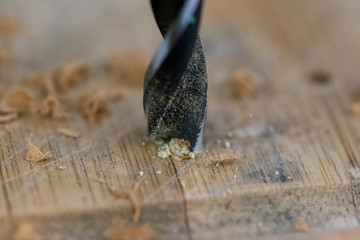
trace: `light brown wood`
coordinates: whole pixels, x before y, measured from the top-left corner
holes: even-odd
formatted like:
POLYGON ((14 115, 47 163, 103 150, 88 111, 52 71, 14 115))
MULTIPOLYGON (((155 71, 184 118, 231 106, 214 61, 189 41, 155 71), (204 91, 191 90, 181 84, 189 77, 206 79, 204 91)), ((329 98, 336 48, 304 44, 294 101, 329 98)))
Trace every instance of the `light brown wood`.
MULTIPOLYGON (((53 1, 39 0, 33 1, 15 0, 0 4, 0 14, 14 15, 20 24, 20 31, 14 36, 1 38, 0 43, 13 51, 13 59, 0 66, 0 81, 5 90, 9 84, 21 84, 27 74, 56 67, 75 59, 86 60, 91 66, 92 72, 89 80, 77 89, 85 88, 91 82, 97 82, 105 88, 122 88, 124 99, 111 105, 107 115, 91 126, 79 112, 76 102, 67 109, 70 116, 67 121, 57 121, 37 116, 26 115, 0 129, 0 239, 11 239, 23 222, 30 222, 43 239, 100 239, 107 228, 117 226, 137 226, 148 224, 154 231, 157 239, 266 239, 285 234, 284 239, 294 234, 296 221, 304 220, 316 234, 304 235, 296 239, 325 239, 328 232, 359 227, 360 215, 359 203, 360 179, 356 172, 360 167, 360 118, 349 114, 349 108, 360 86, 360 27, 359 2, 355 0, 340 1, 332 0, 325 1, 247 0, 206 1, 202 32, 202 37, 207 54, 209 74, 209 94, 208 123, 203 151, 196 159, 182 162, 158 159, 155 145, 150 142, 142 143, 147 130, 142 107, 142 89, 112 80, 103 69, 106 56, 112 51, 127 53, 139 52, 149 58, 161 40, 150 10, 148 1, 53 1), (235 68, 247 68, 263 77, 263 82, 257 96, 240 99, 233 98, 228 78, 235 68), (141 202, 142 210, 138 225, 132 222, 132 205, 128 199, 116 199, 108 187, 130 190, 137 181, 139 186, 136 196, 141 202), (27 137, 33 132, 32 143, 44 151, 51 151, 54 157, 41 163, 31 163, 25 160, 27 149, 27 137), (315 84, 309 80, 310 72, 325 68, 332 80, 326 84, 315 84), (234 162, 217 166, 209 163, 212 156, 235 153, 238 158, 234 162), (79 131, 80 136, 77 140, 57 134, 59 126, 79 131), (230 148, 225 148, 225 141, 230 141, 230 148)), ((345 233, 341 231, 338 239, 352 239, 359 234, 357 229, 345 233)))

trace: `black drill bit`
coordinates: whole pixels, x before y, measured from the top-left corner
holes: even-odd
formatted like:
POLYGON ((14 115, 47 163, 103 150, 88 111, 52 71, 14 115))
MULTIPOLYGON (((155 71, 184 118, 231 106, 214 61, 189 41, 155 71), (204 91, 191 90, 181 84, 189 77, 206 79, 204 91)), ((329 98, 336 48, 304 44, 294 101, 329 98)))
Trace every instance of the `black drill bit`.
POLYGON ((158 50, 152 60, 146 74, 144 84, 144 96, 143 100, 144 108, 148 123, 148 131, 150 139, 155 139, 159 138, 166 139, 178 138, 186 140, 190 142, 190 149, 197 152, 201 147, 206 116, 207 100, 207 76, 205 56, 201 41, 198 32, 203 1, 201 0, 150 0, 157 24, 165 40, 158 50))

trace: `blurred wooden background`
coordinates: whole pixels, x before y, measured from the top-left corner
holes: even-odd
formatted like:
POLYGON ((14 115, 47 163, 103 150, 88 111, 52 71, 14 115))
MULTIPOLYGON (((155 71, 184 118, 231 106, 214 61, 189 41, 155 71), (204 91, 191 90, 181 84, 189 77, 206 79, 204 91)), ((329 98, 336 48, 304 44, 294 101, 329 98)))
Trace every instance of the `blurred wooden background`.
POLYGON ((181 162, 156 158, 156 146, 150 142, 142 143, 147 130, 142 107, 142 85, 125 84, 121 81, 115 82, 104 73, 103 66, 108 55, 114 52, 125 55, 137 53, 149 59, 161 41, 148 1, 89 0, 85 1, 55 0, 0 0, 0 15, 15 17, 19 25, 18 31, 10 36, 0 36, 0 44, 11 52, 12 57, 0 66, 1 95, 12 85, 24 83, 24 78, 29 74, 57 67, 75 59, 85 60, 92 68, 89 81, 105 87, 118 87, 123 91, 124 99, 110 106, 109 113, 94 125, 89 125, 76 108, 68 109, 70 116, 64 123, 27 114, 0 129, 0 239, 12 239, 24 223, 29 223, 40 239, 102 239, 105 229, 148 225, 154 231, 155 239, 276 239, 280 236, 287 239, 356 239, 359 234, 360 209, 359 202, 359 180, 360 118, 349 113, 349 109, 360 89, 360 27, 359 2, 355 0, 338 1, 282 0, 238 0, 206 1, 201 33, 207 55, 209 76, 209 95, 208 124, 203 152, 195 159, 181 162), (244 68, 257 73, 263 80, 256 95, 239 99, 233 97, 229 77, 236 68, 244 68), (139 187, 136 195, 142 207, 139 223, 132 223, 132 204, 126 199, 116 199, 107 186, 128 190, 138 181, 139 187), (27 149, 27 137, 32 131, 34 144, 53 153, 54 157, 41 163, 30 163, 25 160, 27 149), (216 166, 209 164, 210 158, 225 153, 236 154, 238 159, 230 164, 216 166), (80 131, 81 135, 78 139, 64 138, 55 131, 61 125, 80 131), (296 224, 300 221, 307 222, 311 233, 297 233, 296 224), (326 75, 327 82, 317 82, 312 79, 319 72, 326 75), (225 146, 225 141, 230 142, 230 149, 225 146), (105 184, 95 180, 103 179, 105 184))

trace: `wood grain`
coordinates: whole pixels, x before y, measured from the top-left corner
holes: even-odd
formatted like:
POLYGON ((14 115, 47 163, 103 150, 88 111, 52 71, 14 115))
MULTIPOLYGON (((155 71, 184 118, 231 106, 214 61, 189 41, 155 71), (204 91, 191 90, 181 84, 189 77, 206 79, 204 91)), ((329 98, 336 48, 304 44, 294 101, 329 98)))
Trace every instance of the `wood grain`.
POLYGON ((161 40, 147 1, 50 1, 41 0, 31 1, 17 0, 1 4, 0 13, 15 15, 22 27, 14 37, 1 38, 0 43, 15 51, 13 59, 0 66, 0 80, 6 85, 23 82, 25 74, 55 67, 74 59, 86 59, 93 68, 89 82, 100 82, 103 87, 121 87, 124 94, 124 100, 111 105, 107 115, 96 124, 90 126, 77 109, 69 109, 70 117, 65 123, 35 116, 24 116, 10 124, 0 130, 0 239, 10 239, 22 223, 30 221, 44 239, 101 239, 104 230, 115 225, 132 226, 132 204, 126 199, 115 199, 108 187, 130 190, 136 181, 140 184, 136 196, 141 201, 142 211, 138 225, 148 224, 156 232, 156 239, 272 239, 281 236, 285 239, 325 239, 330 234, 338 234, 338 239, 352 239, 359 234, 359 177, 349 173, 359 168, 360 125, 359 118, 350 115, 348 109, 360 87, 359 77, 360 35, 359 2, 354 0, 340 1, 232 0, 207 2, 202 31, 202 35, 209 65, 209 94, 208 123, 203 151, 196 159, 182 162, 157 157, 156 146, 150 142, 142 143, 147 130, 142 107, 142 89, 115 82, 102 70, 105 57, 111 50, 123 53, 138 52, 150 57, 161 40), (263 77, 263 82, 256 96, 243 99, 234 99, 228 79, 232 71, 239 67, 250 69, 263 77), (45 151, 51 151, 55 158, 36 164, 25 161, 27 149, 27 136, 33 131, 32 142, 45 151), (236 154, 238 159, 232 163, 217 166, 210 164, 210 157, 225 153, 236 154), (326 84, 314 84, 310 79, 311 72, 321 69, 329 74, 330 82, 326 84), (313 231, 307 235, 293 235, 297 220, 305 220, 313 231), (76 140, 57 134, 58 127, 67 127, 80 132, 81 136, 76 140), (230 141, 231 148, 225 148, 224 141, 230 141), (227 137, 230 131, 234 137, 227 137), (95 180, 103 179, 105 184, 95 180))

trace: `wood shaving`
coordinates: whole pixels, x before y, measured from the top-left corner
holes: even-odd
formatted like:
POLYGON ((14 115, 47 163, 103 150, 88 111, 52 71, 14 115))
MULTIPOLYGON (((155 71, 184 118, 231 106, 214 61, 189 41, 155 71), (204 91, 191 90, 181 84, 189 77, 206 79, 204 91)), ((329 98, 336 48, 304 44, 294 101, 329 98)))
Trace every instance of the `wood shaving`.
POLYGON ((194 158, 195 157, 194 153, 191 153, 190 148, 190 142, 186 141, 186 140, 174 138, 168 143, 164 143, 159 147, 158 148, 158 157, 163 158, 172 157, 176 160, 180 161, 186 159, 194 158))
POLYGON ((106 65, 108 71, 118 77, 122 80, 133 85, 138 85, 136 86, 142 85, 145 74, 147 68, 148 62, 147 58, 144 57, 137 54, 126 54, 122 56, 118 54, 112 54, 108 59, 106 65))
POLYGON ((65 128, 59 128, 57 131, 58 133, 68 137, 74 138, 78 138, 80 136, 79 132, 69 129, 65 128))
POLYGON ((99 115, 107 109, 107 100, 103 92, 97 87, 91 87, 82 97, 81 99, 83 111, 85 115, 90 123, 94 123, 97 119, 99 115))
POLYGON ((60 170, 64 170, 68 168, 67 167, 62 165, 58 166, 59 171, 60 170))
POLYGON ((7 123, 12 121, 18 118, 18 113, 9 113, 5 115, 0 115, 0 123, 7 123))
POLYGON ((23 222, 18 225, 14 234, 14 240, 39 240, 40 238, 39 234, 38 233, 35 229, 32 223, 28 222, 23 222))
POLYGON ((135 227, 131 227, 123 228, 122 226, 118 226, 105 229, 104 233, 103 231, 103 235, 106 239, 113 240, 151 240, 155 239, 155 234, 154 232, 149 226, 145 225, 146 226, 135 227))
POLYGON ((350 107, 350 111, 352 115, 353 114, 355 116, 360 116, 360 102, 358 101, 354 102, 353 102, 350 107))
POLYGON ((232 73, 231 78, 231 82, 234 89, 235 96, 238 97, 242 97, 249 96, 254 94, 258 88, 261 78, 256 74, 248 70, 244 69, 237 69, 232 73))
POLYGON ((224 163, 230 163, 236 160, 237 159, 237 155, 233 154, 223 154, 225 155, 212 156, 211 159, 211 163, 215 164, 224 163))
POLYGON ((133 206, 134 209, 133 220, 134 223, 137 223, 140 217, 141 213, 141 208, 140 203, 136 197, 135 192, 134 190, 126 191, 122 191, 118 189, 111 189, 110 187, 110 192, 118 199, 124 198, 128 198, 131 202, 133 206))
POLYGON ((90 67, 86 64, 83 62, 79 61, 75 61, 67 64, 62 67, 59 72, 58 79, 58 85, 61 91, 66 91, 73 87, 76 84, 83 80, 88 76, 90 71, 90 67))
POLYGON ((105 182, 105 180, 98 177, 95 177, 93 180, 99 183, 104 184, 108 184, 106 180, 105 182))
POLYGON ((41 80, 47 94, 51 96, 55 96, 55 97, 59 98, 59 95, 57 91, 56 83, 55 79, 54 74, 53 72, 48 72, 41 76, 41 80))
POLYGON ((0 111, 4 113, 17 113, 19 114, 24 113, 29 110, 32 111, 34 106, 35 102, 34 98, 32 94, 28 89, 21 87, 17 86, 19 87, 14 87, 7 91, 3 97, 0 102, 0 111))
POLYGON ((300 220, 296 222, 295 226, 295 230, 298 232, 306 233, 310 231, 310 229, 307 222, 303 220, 300 220))
POLYGON ((6 16, 0 16, 0 34, 3 35, 9 35, 15 33, 18 29, 18 24, 16 20, 14 18, 6 16))
POLYGON ((30 135, 28 138, 28 151, 26 155, 26 160, 32 162, 36 163, 37 162, 43 161, 47 159, 52 157, 52 154, 49 152, 44 153, 38 148, 34 145, 32 144, 31 139, 32 134, 30 134, 30 135))
POLYGON ((54 96, 47 96, 43 101, 40 108, 37 111, 43 115, 49 116, 55 119, 62 119, 67 117, 67 114, 62 111, 61 109, 61 105, 58 99, 54 96))
POLYGON ((8 54, 4 48, 0 46, 0 64, 4 63, 8 58, 8 54))

